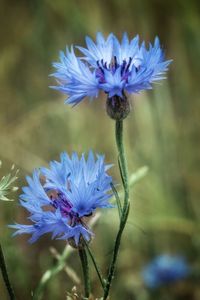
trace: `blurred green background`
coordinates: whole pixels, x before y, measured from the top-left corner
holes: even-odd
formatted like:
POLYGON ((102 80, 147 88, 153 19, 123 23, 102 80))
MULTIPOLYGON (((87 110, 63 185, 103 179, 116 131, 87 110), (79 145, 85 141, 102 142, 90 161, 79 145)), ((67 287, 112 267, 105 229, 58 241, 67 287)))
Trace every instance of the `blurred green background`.
MULTIPOLYGON (((149 173, 132 189, 130 218, 125 232, 116 274, 112 288, 112 299, 120 300, 167 299, 200 299, 200 290, 198 286, 198 279, 186 281, 180 288, 168 288, 160 291, 156 296, 143 287, 140 270, 155 255, 163 253, 177 253, 185 256, 192 267, 200 271, 200 207, 199 203, 200 187, 199 181, 200 147, 199 131, 200 105, 199 75, 200 63, 200 2, 193 0, 131 0, 78 0, 58 1, 48 0, 17 0, 1 1, 0 20, 0 83, 0 158, 3 162, 0 175, 6 174, 14 162, 20 170, 18 184, 21 188, 25 183, 24 177, 36 167, 46 165, 49 160, 59 159, 59 153, 65 150, 69 152, 75 150, 81 153, 92 149, 100 153, 105 153, 107 162, 114 162, 115 166, 110 173, 119 180, 114 133, 114 122, 106 116, 104 97, 90 104, 87 100, 73 109, 63 104, 65 97, 47 87, 55 82, 48 75, 53 71, 51 63, 58 60, 58 50, 64 50, 66 45, 84 45, 85 34, 94 37, 98 30, 106 34, 113 32, 120 38, 123 32, 127 31, 130 37, 139 33, 141 40, 152 41, 157 34, 166 52, 166 56, 174 60, 168 73, 168 79, 159 84, 155 84, 153 90, 132 97, 132 111, 125 123, 125 135, 130 174, 145 165, 149 167, 149 173)), ((31 294, 46 269, 54 265, 56 261, 50 253, 49 247, 53 245, 61 253, 65 242, 52 242, 48 235, 33 245, 29 245, 26 237, 11 238, 11 230, 5 226, 16 221, 25 221, 26 214, 17 205, 17 196, 16 203, 0 203, 0 239, 4 248, 11 279, 19 300, 31 299, 31 294)), ((117 215, 114 211, 104 211, 95 229, 95 238, 91 244, 104 273, 106 272, 118 224, 117 215)), ((70 291, 74 283, 64 271, 49 282, 42 299, 59 300, 66 299, 66 290, 70 291)), ((80 266, 75 252, 66 263, 80 274, 80 266)), ((100 297, 101 293, 94 274, 93 283, 95 296, 100 297)), ((1 280, 0 285, 0 299, 7 299, 6 292, 1 280)))

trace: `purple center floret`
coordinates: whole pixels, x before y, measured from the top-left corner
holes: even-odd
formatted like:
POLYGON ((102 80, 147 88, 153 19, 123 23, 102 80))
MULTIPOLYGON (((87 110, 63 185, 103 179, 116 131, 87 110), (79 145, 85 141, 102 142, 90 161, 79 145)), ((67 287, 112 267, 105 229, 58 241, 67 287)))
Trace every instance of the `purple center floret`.
POLYGON ((52 201, 52 206, 57 209, 58 207, 60 210, 62 214, 63 212, 63 215, 68 216, 71 214, 72 207, 73 207, 69 200, 61 193, 57 193, 57 196, 56 197, 52 196, 50 197, 52 201))
MULTIPOLYGON (((124 81, 128 82, 128 76, 129 76, 131 71, 129 69, 132 62, 133 58, 129 57, 128 62, 125 60, 122 61, 124 62, 120 65, 117 61, 117 57, 115 56, 114 55, 112 62, 107 67, 107 62, 104 62, 103 59, 101 61, 97 61, 97 65, 98 67, 96 70, 96 76, 99 81, 99 83, 106 83, 104 72, 104 69, 108 70, 112 72, 113 75, 119 67, 121 70, 121 71, 122 80, 126 80, 124 81)), ((139 69, 135 67, 137 73, 138 70, 139 69)))

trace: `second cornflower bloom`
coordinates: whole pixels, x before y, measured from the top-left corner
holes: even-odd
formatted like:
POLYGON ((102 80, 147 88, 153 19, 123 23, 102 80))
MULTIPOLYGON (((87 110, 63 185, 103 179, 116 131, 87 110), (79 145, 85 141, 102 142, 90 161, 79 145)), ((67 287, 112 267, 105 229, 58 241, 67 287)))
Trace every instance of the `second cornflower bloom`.
POLYGON ((93 234, 87 224, 87 218, 92 215, 97 208, 107 208, 112 206, 109 202, 111 195, 111 186, 112 178, 106 173, 111 165, 105 165, 104 160, 104 156, 98 154, 96 161, 94 155, 90 150, 87 161, 83 154, 80 159, 76 153, 72 154, 71 159, 66 152, 61 155, 61 162, 53 161, 50 164, 50 168, 42 168, 33 172, 33 177, 27 177, 28 186, 23 188, 23 193, 20 198, 20 203, 31 215, 27 218, 33 223, 29 225, 17 224, 9 226, 17 230, 15 234, 32 234, 30 242, 35 242, 41 236, 46 233, 52 233, 52 237, 67 240, 69 241, 71 245, 79 246, 82 240, 89 241, 93 234))

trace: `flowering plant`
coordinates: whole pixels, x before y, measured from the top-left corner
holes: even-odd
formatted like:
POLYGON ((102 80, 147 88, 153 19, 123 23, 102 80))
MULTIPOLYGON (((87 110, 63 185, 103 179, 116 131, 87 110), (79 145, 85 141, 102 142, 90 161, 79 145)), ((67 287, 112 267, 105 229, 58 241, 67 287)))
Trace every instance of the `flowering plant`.
MULTIPOLYGON (((91 299, 90 278, 88 259, 88 254, 93 263, 103 290, 102 300, 108 299, 112 282, 114 275, 122 237, 128 218, 130 205, 129 192, 129 179, 123 139, 123 121, 128 115, 130 111, 130 105, 128 95, 152 88, 152 83, 163 80, 171 60, 166 60, 158 38, 156 37, 153 45, 146 46, 143 41, 140 45, 138 36, 130 40, 125 32, 120 42, 113 33, 106 38, 100 33, 96 35, 96 44, 90 37, 86 37, 87 48, 75 47, 82 53, 81 57, 77 57, 73 46, 65 52, 60 52, 60 61, 52 64, 56 70, 52 75, 56 78, 58 84, 53 88, 67 95, 66 104, 76 105, 86 97, 92 99, 98 97, 100 90, 107 95, 107 112, 110 117, 115 120, 115 136, 118 154, 118 163, 123 189, 123 195, 119 194, 111 176, 107 172, 111 166, 104 163, 104 155, 94 155, 91 150, 86 158, 83 153, 80 159, 76 151, 70 156, 65 152, 61 154, 60 161, 54 161, 50 162, 49 168, 43 167, 34 171, 32 177, 27 177, 28 186, 23 188, 23 193, 20 197, 20 205, 29 212, 28 220, 31 224, 17 224, 9 226, 17 230, 13 235, 24 234, 31 234, 30 243, 34 242, 44 234, 51 233, 52 238, 63 239, 74 248, 79 254, 82 266, 85 291, 84 299, 91 299), (98 266, 89 244, 94 234, 88 224, 88 220, 97 209, 108 208, 117 207, 119 215, 119 226, 116 236, 107 275, 103 275, 98 266), (110 199, 114 195, 117 203, 114 207, 111 203, 110 199)), ((41 299, 41 292, 44 287, 44 283, 49 273, 42 278, 37 290, 34 294, 33 299, 41 299)), ((66 257, 65 249, 61 260, 66 257)))

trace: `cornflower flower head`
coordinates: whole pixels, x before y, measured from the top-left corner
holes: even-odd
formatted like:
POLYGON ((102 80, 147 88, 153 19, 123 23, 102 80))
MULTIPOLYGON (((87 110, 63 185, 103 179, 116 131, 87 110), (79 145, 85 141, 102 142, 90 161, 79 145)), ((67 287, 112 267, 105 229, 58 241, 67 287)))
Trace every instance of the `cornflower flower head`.
POLYGON ((113 206, 109 203, 112 178, 107 174, 107 170, 112 166, 104 164, 104 156, 98 154, 96 160, 92 151, 90 151, 87 160, 83 153, 80 160, 76 152, 72 154, 71 158, 65 152, 60 155, 60 162, 54 161, 50 162, 49 168, 43 168, 34 171, 32 177, 27 177, 28 186, 23 188, 23 193, 20 197, 20 203, 31 215, 27 218, 33 223, 28 225, 18 224, 10 225, 10 227, 18 230, 13 235, 24 234, 31 234, 32 236, 29 241, 33 243, 45 233, 52 233, 52 238, 68 240, 71 245, 80 246, 83 239, 89 242, 93 234, 87 225, 88 217, 98 208, 108 208, 113 206))
POLYGON ((51 75, 57 79, 58 85, 51 87, 60 91, 68 96, 66 103, 75 105, 82 101, 85 97, 96 98, 100 91, 106 92, 107 98, 107 111, 110 117, 119 120, 125 118, 128 114, 130 110, 130 106, 127 96, 133 93, 138 93, 142 90, 152 89, 152 83, 165 79, 164 75, 167 70, 171 60, 165 60, 164 53, 160 45, 158 37, 156 37, 153 46, 151 42, 147 48, 143 41, 140 45, 138 35, 129 41, 128 34, 124 32, 121 43, 113 33, 106 38, 99 32, 96 37, 96 44, 90 37, 86 37, 86 42, 87 48, 77 47, 84 56, 77 57, 74 51, 74 47, 66 48, 66 52, 60 52, 60 61, 52 64, 57 71, 51 75))
POLYGON ((146 286, 154 289, 177 281, 185 278, 189 275, 190 269, 186 261, 182 256, 176 255, 174 255, 174 256, 165 254, 163 255, 158 256, 153 260, 143 269, 142 274, 143 279, 146 286))

